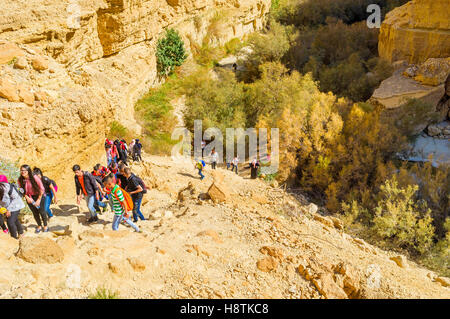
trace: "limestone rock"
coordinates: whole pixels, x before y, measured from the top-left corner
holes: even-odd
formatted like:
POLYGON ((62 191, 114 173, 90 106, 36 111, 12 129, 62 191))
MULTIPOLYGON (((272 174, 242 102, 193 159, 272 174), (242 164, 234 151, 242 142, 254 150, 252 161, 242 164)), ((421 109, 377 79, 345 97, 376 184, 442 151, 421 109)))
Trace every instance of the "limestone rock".
POLYGON ((18 57, 14 64, 14 68, 19 69, 24 69, 28 66, 28 62, 26 58, 24 57, 18 57))
POLYGON ((203 231, 198 233, 197 236, 208 236, 212 238, 215 242, 219 243, 223 243, 219 235, 216 231, 209 229, 210 230, 203 231))
POLYGON ((33 68, 37 71, 42 71, 47 70, 49 66, 49 62, 48 61, 45 57, 39 56, 37 56, 33 58, 31 62, 33 68))
POLYGON ((313 278, 311 281, 317 289, 325 298, 330 299, 346 299, 347 295, 343 289, 335 282, 331 273, 320 273, 317 278, 313 278))
POLYGON ((9 42, 5 42, 7 43, 0 43, 0 65, 8 63, 10 63, 16 59, 16 60, 20 57, 24 55, 24 51, 19 48, 16 44, 9 42))
POLYGON ((391 62, 401 60, 406 60, 410 63, 418 63, 423 62, 430 58, 447 58, 450 51, 450 19, 448 19, 448 0, 412 0, 404 5, 393 10, 387 14, 380 29, 379 44, 379 55, 387 60, 391 62))
POLYGON ((281 261, 283 258, 283 250, 279 248, 266 246, 262 246, 260 250, 261 253, 266 254, 281 261))
POLYGON ((394 261, 399 267, 404 268, 408 268, 408 265, 406 257, 402 255, 398 255, 398 256, 391 257, 390 260, 394 261))
POLYGON ((266 257, 257 261, 257 268, 262 271, 265 272, 270 272, 276 269, 278 265, 278 263, 276 259, 270 256, 266 257))
POLYGON ((313 203, 310 203, 309 205, 305 207, 306 211, 310 214, 316 214, 318 210, 318 206, 313 203))
POLYGON ((145 270, 146 268, 146 266, 142 261, 135 257, 130 257, 127 259, 130 264, 135 271, 141 272, 145 270))
POLYGON ((230 194, 228 190, 224 184, 220 184, 215 182, 213 182, 209 188, 207 192, 207 193, 214 203, 218 203, 225 202, 230 198, 230 194))
POLYGON ((330 227, 334 228, 334 224, 332 220, 331 221, 328 217, 324 217, 320 215, 316 214, 315 214, 313 218, 315 220, 329 227, 330 227))
POLYGON ((31 90, 23 85, 20 85, 18 88, 19 93, 18 94, 21 102, 22 102, 30 106, 34 105, 34 103, 35 99, 34 94, 31 90))
POLYGON ((438 277, 434 279, 436 280, 435 281, 439 283, 443 286, 446 287, 450 287, 450 279, 446 277, 438 277))
POLYGON ((64 253, 60 246, 54 241, 48 238, 40 237, 35 238, 31 237, 26 237, 20 240, 19 249, 16 256, 30 263, 43 263, 52 264, 62 262, 64 258, 64 253))
POLYGON ((0 79, 0 97, 4 98, 11 102, 19 102, 20 98, 17 92, 17 88, 16 87, 10 80, 4 79, 0 79))

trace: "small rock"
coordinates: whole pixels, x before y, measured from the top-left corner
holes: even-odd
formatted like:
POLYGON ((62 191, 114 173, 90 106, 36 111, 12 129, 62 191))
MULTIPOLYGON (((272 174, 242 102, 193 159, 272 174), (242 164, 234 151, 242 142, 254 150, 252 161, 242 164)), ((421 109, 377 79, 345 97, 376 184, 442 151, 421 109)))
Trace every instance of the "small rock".
POLYGON ((212 230, 205 230, 207 231, 203 231, 197 234, 197 236, 208 236, 212 238, 215 242, 219 243, 223 243, 223 242, 220 238, 218 233, 216 231, 212 230))
POLYGON ((15 60, 14 68, 19 69, 25 69, 27 67, 28 63, 26 58, 22 56, 23 57, 18 57, 16 61, 15 60))
POLYGON ((146 269, 146 265, 141 261, 137 258, 133 257, 130 257, 127 259, 130 264, 135 271, 141 272, 145 270, 146 269))
POLYGON ((37 71, 43 71, 47 69, 48 69, 48 67, 49 63, 47 59, 41 56, 37 56, 33 58, 31 62, 32 63, 32 67, 37 71))
POLYGON ((257 261, 257 268, 262 271, 264 272, 268 272, 272 271, 276 269, 278 265, 278 263, 276 259, 270 256, 269 256, 257 261))
POLYGON ((15 85, 10 81, 5 79, 0 79, 0 97, 4 98, 11 102, 18 102, 20 101, 20 97, 17 93, 17 89, 15 85))
POLYGON ((446 277, 438 277, 434 280, 439 283, 443 286, 446 287, 450 287, 450 279, 446 277))
POLYGON ((404 268, 408 268, 408 265, 406 257, 402 255, 397 255, 399 256, 392 257, 389 259, 395 262, 399 267, 404 268))
POLYGON ((306 205, 306 209, 308 213, 313 214, 317 213, 318 209, 318 206, 313 203, 310 203, 307 207, 306 205))

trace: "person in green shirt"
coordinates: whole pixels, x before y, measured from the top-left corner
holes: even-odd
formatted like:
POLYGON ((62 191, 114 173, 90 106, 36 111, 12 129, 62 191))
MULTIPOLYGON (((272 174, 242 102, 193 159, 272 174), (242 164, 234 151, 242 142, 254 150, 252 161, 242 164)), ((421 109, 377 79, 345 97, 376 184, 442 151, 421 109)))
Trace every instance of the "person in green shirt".
POLYGON ((112 225, 112 230, 118 230, 121 221, 123 220, 133 228, 136 232, 140 232, 139 227, 131 221, 130 216, 126 208, 125 198, 122 189, 116 184, 112 174, 110 174, 103 179, 103 183, 105 187, 107 192, 111 195, 112 201, 112 210, 114 214, 114 217, 112 225))

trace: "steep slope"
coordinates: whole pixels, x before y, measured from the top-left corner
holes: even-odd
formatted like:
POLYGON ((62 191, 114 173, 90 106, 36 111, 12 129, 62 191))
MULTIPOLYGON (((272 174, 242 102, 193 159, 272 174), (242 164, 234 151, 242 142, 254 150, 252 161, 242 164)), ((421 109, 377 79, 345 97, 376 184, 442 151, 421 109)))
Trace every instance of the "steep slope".
MULTIPOLYGON (((151 87, 160 83, 156 70, 155 45, 164 28, 173 27, 180 31, 189 50, 191 41, 199 43, 209 33, 214 43, 221 43, 259 29, 264 25, 271 0, 237 0, 233 1, 201 0, 122 0, 74 0, 67 2, 56 0, 8 0, 3 2, 0 14, 0 116, 1 134, 0 147, 5 151, 1 156, 38 165, 57 179, 75 161, 83 165, 95 154, 101 154, 99 145, 92 143, 103 139, 111 121, 116 119, 137 133, 141 130, 134 118, 134 102, 151 87), (216 29, 210 30, 211 23, 216 24, 216 29)), ((62 183, 71 182, 63 178, 62 183)))
POLYGON ((259 180, 245 179, 229 171, 219 169, 213 173, 208 169, 204 182, 196 178, 192 162, 173 161, 169 158, 143 156, 146 162, 132 167, 152 188, 146 196, 142 213, 151 220, 138 222, 143 233, 136 233, 121 224, 119 232, 111 232, 112 213, 100 215, 101 221, 92 225, 85 225, 85 206, 77 207, 71 198, 67 198, 54 211, 57 215, 51 220, 50 233, 35 235, 32 221, 25 238, 19 243, 4 236, 0 243, 3 264, 0 280, 1 298, 46 298, 87 297, 101 287, 119 292, 122 298, 391 298, 450 298, 448 280, 418 266, 404 257, 389 252, 385 252, 343 232, 341 222, 335 218, 321 216, 315 206, 299 195, 285 193, 282 189, 274 188, 259 180), (216 204, 205 195, 213 181, 216 186, 210 193, 216 204))

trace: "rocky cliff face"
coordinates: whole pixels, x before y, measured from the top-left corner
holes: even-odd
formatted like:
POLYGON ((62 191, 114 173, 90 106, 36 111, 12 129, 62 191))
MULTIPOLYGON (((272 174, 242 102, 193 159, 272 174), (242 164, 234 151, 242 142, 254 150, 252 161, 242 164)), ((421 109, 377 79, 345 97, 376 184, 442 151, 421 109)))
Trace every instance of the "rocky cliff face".
POLYGON ((380 32, 379 50, 380 56, 392 62, 401 60, 405 60, 409 63, 421 63, 430 58, 442 58, 450 56, 450 6, 448 0, 413 0, 402 6, 397 8, 390 12, 383 23, 380 32))
POLYGON ((139 132, 139 128, 135 121, 133 105, 138 97, 159 82, 156 70, 155 45, 164 28, 173 27, 181 32, 189 51, 190 42, 200 42, 207 33, 211 33, 211 20, 220 25, 210 37, 217 44, 262 28, 271 0, 72 0, 68 1, 52 0, 6 0, 0 13, 0 127, 0 145, 3 157, 40 165, 44 170, 61 175, 73 162, 87 163, 92 154, 101 154, 101 141, 110 122, 115 119, 139 132))

